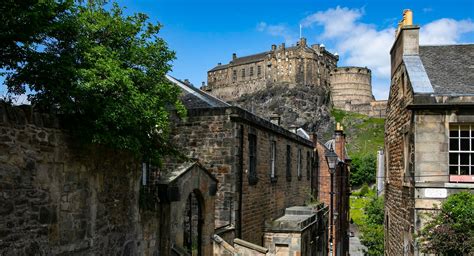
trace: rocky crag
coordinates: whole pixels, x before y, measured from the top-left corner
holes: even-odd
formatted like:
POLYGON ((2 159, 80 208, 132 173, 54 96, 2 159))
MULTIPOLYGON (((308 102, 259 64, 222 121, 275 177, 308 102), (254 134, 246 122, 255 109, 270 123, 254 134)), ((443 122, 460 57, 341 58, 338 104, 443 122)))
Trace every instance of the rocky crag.
POLYGON ((331 117, 330 106, 330 92, 328 87, 322 86, 297 86, 291 87, 286 83, 274 83, 269 85, 268 84, 266 89, 243 95, 236 100, 229 103, 241 107, 264 118, 269 118, 277 114, 281 119, 281 125, 286 128, 295 127, 300 127, 310 132, 316 132, 321 139, 330 139, 325 135, 330 133, 334 126, 334 118, 331 117))

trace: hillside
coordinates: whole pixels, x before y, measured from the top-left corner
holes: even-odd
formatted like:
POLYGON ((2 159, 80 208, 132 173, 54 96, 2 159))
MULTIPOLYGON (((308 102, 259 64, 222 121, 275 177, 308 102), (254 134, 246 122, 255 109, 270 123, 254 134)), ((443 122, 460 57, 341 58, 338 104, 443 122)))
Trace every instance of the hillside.
POLYGON ((378 150, 384 146, 384 118, 372 118, 361 114, 334 109, 330 112, 336 122, 340 122, 343 126, 347 137, 347 149, 349 154, 352 158, 368 154, 376 155, 377 150, 378 150))

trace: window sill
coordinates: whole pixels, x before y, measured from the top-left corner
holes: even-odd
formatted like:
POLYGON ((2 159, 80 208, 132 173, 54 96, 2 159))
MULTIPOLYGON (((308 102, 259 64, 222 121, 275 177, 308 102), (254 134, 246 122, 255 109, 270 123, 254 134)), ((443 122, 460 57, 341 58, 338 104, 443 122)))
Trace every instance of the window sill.
POLYGON ((449 182, 454 183, 474 183, 474 175, 450 175, 449 178, 449 182))

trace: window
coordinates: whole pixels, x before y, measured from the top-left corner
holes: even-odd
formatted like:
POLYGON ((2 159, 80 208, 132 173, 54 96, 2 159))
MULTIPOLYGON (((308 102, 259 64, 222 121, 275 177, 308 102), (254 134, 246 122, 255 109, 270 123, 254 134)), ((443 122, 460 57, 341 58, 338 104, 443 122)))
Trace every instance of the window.
POLYGON ((257 76, 260 76, 261 74, 261 67, 259 64, 257 67, 257 76))
POLYGON ((462 175, 466 176, 469 175, 471 176, 474 175, 474 125, 451 125, 449 135, 449 167, 450 181, 461 182, 473 182, 472 177, 458 177, 462 175))
POLYGON ((298 180, 301 180, 302 174, 301 170, 302 166, 302 153, 301 149, 298 149, 297 162, 297 174, 298 180))
POLYGON ((250 67, 250 70, 249 75, 252 76, 253 76, 254 72, 254 68, 252 67, 250 67))
POLYGON ((271 141, 271 164, 270 162, 271 168, 271 174, 270 174, 272 181, 276 178, 276 174, 275 170, 276 164, 276 141, 271 141))
POLYGON ((242 78, 245 78, 245 69, 243 69, 242 68, 241 73, 242 78))
POLYGON ((256 166, 257 166, 257 138, 255 134, 250 134, 248 135, 249 145, 248 155, 249 159, 249 173, 248 177, 250 186, 251 185, 255 185, 258 181, 256 166))
POLYGON ((233 73, 232 80, 235 81, 237 80, 237 70, 233 70, 233 73))
POLYGON ((289 145, 287 145, 286 156, 286 177, 287 181, 291 181, 291 150, 291 146, 289 145))
POLYGON ((306 163, 307 161, 306 166, 306 176, 307 180, 310 180, 312 163, 311 158, 311 154, 309 150, 307 153, 306 163))

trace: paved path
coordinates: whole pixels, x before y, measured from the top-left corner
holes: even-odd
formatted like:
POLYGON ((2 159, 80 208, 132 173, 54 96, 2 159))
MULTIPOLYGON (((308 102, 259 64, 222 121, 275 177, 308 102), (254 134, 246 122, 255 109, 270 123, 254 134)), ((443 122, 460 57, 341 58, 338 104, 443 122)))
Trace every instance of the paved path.
POLYGON ((351 256, 363 256, 363 249, 366 249, 366 247, 361 244, 359 237, 360 237, 360 233, 357 226, 354 224, 350 224, 350 231, 354 233, 354 236, 349 238, 349 252, 351 256))

